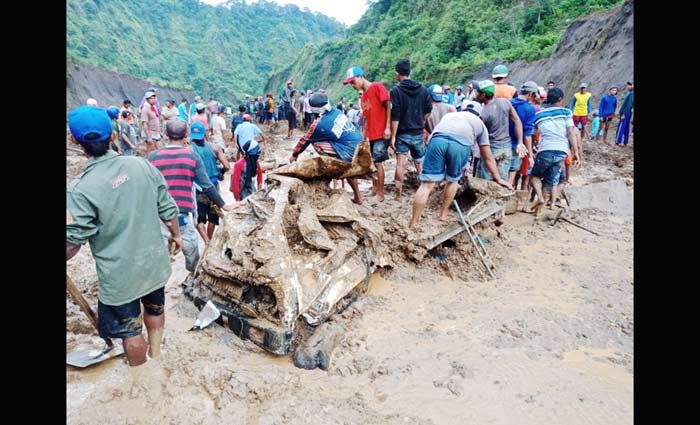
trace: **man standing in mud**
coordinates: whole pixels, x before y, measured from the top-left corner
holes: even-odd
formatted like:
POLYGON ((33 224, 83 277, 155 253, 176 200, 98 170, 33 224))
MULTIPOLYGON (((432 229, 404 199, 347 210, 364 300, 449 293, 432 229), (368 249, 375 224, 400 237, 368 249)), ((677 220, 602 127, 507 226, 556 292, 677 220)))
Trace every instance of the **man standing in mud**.
POLYGON ((432 110, 431 98, 426 88, 419 83, 410 79, 410 61, 406 59, 400 59, 395 66, 396 79, 400 83, 391 89, 390 94, 392 107, 391 112, 391 119, 392 133, 390 145, 395 151, 397 155, 397 164, 395 172, 395 199, 400 199, 409 152, 413 160, 416 170, 420 174, 422 161, 425 154, 425 147, 422 139, 425 122, 432 110))
MULTIPOLYGON (((168 145, 151 153, 147 159, 162 173, 168 186, 168 191, 175 201, 179 210, 177 218, 180 232, 183 239, 183 253, 185 257, 186 270, 193 274, 199 260, 198 242, 197 233, 193 224, 193 215, 195 207, 195 201, 193 192, 194 182, 198 185, 210 200, 220 208, 229 211, 234 207, 230 205, 226 205, 216 187, 212 185, 201 157, 190 148, 184 145, 188 132, 188 127, 186 123, 178 118, 168 121, 165 128, 169 139, 168 145)), ((164 237, 166 229, 162 229, 164 237)))
POLYGON ((89 242, 95 262, 99 280, 98 309, 98 330, 101 338, 121 338, 129 366, 138 366, 146 362, 147 345, 142 333, 141 304, 144 308, 143 317, 148 333, 148 353, 152 359, 159 356, 164 324, 164 287, 172 272, 168 252, 162 238, 160 226, 165 226, 170 241, 178 248, 184 246, 177 223, 177 205, 170 195, 164 178, 151 164, 136 157, 119 156, 108 147, 112 131, 109 117, 104 110, 83 105, 71 111, 68 118, 72 142, 78 144, 89 158, 85 171, 70 184, 67 193, 66 261, 76 255, 82 245, 89 242))
MULTIPOLYGON (((491 151, 498 168, 501 179, 508 180, 513 150, 513 143, 517 146, 523 145, 523 130, 521 121, 509 98, 495 97, 496 88, 493 82, 489 80, 473 83, 477 94, 476 100, 484 105, 481 117, 488 130, 491 151), (510 128, 510 122, 513 123, 516 141, 511 141, 510 128)), ((486 168, 484 163, 480 162, 478 177, 491 181, 491 176, 486 168)))
POLYGON ((384 202, 384 186, 385 172, 383 162, 389 159, 388 147, 391 136, 391 99, 389 93, 382 83, 369 81, 365 78, 363 70, 358 66, 347 69, 344 84, 350 84, 357 91, 363 93, 360 97, 362 110, 366 120, 364 135, 364 140, 369 141, 373 161, 377 169, 377 180, 372 180, 374 192, 379 202, 384 202))
POLYGON ((419 220, 427 202, 431 192, 437 183, 446 181, 439 218, 442 222, 448 219, 448 212, 458 188, 466 164, 468 164, 471 156, 472 146, 479 146, 481 160, 497 183, 507 188, 512 188, 506 180, 501 178, 490 151, 488 130, 479 117, 481 106, 477 103, 474 107, 466 111, 446 113, 436 125, 430 137, 422 170, 419 176, 421 184, 416 193, 409 228, 413 228, 419 220))
POLYGON ((530 183, 537 193, 538 201, 533 207, 537 211, 547 200, 543 195, 543 191, 551 193, 551 209, 555 204, 561 172, 567 155, 572 155, 574 165, 580 166, 581 162, 577 131, 572 118, 572 114, 569 109, 562 107, 563 91, 558 88, 553 88, 548 93, 544 108, 535 114, 535 126, 541 133, 537 154, 534 165, 531 171, 530 183))
POLYGON ((145 95, 146 100, 141 111, 140 119, 145 137, 147 149, 146 154, 150 154, 156 147, 156 143, 160 141, 161 139, 160 113, 155 105, 156 101, 156 93, 148 91, 145 95))
MULTIPOLYGON (((308 132, 302 137, 294 148, 289 163, 295 162, 300 154, 312 143, 318 155, 326 155, 348 163, 352 162, 357 147, 362 141, 362 135, 343 113, 329 104, 327 96, 319 92, 311 94, 309 101, 312 113, 321 115, 311 124, 308 132)), ((353 202, 361 205, 362 201, 357 180, 353 178, 346 178, 354 193, 353 202)))

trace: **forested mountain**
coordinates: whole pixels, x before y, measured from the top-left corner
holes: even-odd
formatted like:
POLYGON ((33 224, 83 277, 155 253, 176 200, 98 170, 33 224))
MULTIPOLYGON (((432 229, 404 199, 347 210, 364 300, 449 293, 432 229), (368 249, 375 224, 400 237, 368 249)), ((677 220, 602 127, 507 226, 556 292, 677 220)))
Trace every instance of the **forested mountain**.
POLYGON ((121 0, 67 0, 67 58, 69 62, 92 65, 112 71, 124 73, 147 80, 155 84, 193 90, 206 96, 210 95, 226 101, 242 97, 245 93, 260 94, 273 69, 293 61, 308 42, 319 43, 340 35, 344 28, 337 20, 290 5, 283 6, 264 1, 248 5, 242 0, 231 0, 216 7, 204 4, 196 0, 150 0, 145 2, 121 0))
POLYGON ((566 29, 575 20, 593 12, 609 10, 623 0, 378 0, 371 3, 367 12, 355 25, 349 28, 343 39, 308 47, 290 66, 282 68, 274 74, 267 86, 268 90, 278 91, 288 77, 294 78, 296 87, 309 88, 325 87, 333 97, 352 94, 351 88, 341 86, 345 70, 354 65, 361 66, 371 78, 391 85, 394 79, 394 66, 398 58, 408 57, 413 65, 413 78, 426 82, 463 83, 485 65, 495 60, 512 61, 521 59, 531 61, 549 57, 566 29))

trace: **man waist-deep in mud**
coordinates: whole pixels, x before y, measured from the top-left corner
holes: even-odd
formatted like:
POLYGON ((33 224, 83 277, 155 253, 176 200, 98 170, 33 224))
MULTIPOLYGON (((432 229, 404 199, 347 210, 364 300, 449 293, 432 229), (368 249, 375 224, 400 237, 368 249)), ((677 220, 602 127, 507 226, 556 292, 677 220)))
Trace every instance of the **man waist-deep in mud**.
POLYGON ((497 167, 490 150, 488 131, 479 117, 481 106, 475 102, 473 107, 461 112, 452 112, 445 114, 434 128, 429 140, 422 169, 419 178, 422 183, 416 193, 411 220, 409 224, 411 228, 417 224, 430 194, 436 183, 444 180, 448 182, 444 189, 442 206, 440 212, 440 220, 447 220, 450 206, 458 188, 458 182, 462 177, 465 166, 469 163, 473 144, 477 142, 481 155, 481 159, 493 178, 497 183, 510 189, 510 184, 500 176, 497 167))
MULTIPOLYGON (((294 163, 300 154, 312 143, 317 153, 333 157, 348 163, 352 162, 356 148, 362 141, 362 135, 343 113, 329 104, 327 95, 317 92, 311 95, 309 102, 312 112, 320 114, 312 123, 307 133, 302 137, 294 148, 289 161, 294 163)), ((353 178, 346 178, 353 191, 354 197, 353 202, 360 205, 362 201, 357 180, 353 178)))
MULTIPOLYGON (((212 184, 207 173, 201 157, 189 147, 184 145, 188 132, 188 124, 178 118, 169 121, 166 125, 166 132, 170 141, 168 145, 151 153, 147 159, 163 174, 168 185, 168 190, 179 208, 178 223, 184 244, 183 248, 186 270, 193 274, 200 257, 198 249, 197 233, 192 222, 192 216, 195 206, 193 192, 193 183, 197 183, 205 194, 210 199, 219 207, 227 211, 232 209, 233 205, 226 205, 218 191, 212 184)), ((165 236, 165 228, 162 235, 165 236)))
MULTIPOLYGON (((194 122, 190 127, 190 138, 192 142, 191 146, 193 151, 199 155, 204 165, 208 177, 212 185, 219 191, 219 185, 220 171, 218 167, 217 162, 222 165, 224 173, 230 169, 230 165, 224 154, 223 149, 218 145, 204 140, 206 129, 201 122, 194 122)), ((195 182, 197 210, 197 229, 206 245, 212 237, 215 228, 219 223, 219 217, 212 205, 212 201, 195 182), (207 231, 203 231, 205 225, 207 231)))
POLYGON ((177 223, 178 208, 161 173, 149 163, 135 157, 119 156, 108 147, 112 131, 109 117, 103 109, 83 105, 68 114, 72 142, 79 144, 89 158, 85 171, 70 184, 67 193, 66 261, 77 253, 83 243, 89 242, 95 262, 99 281, 98 306, 98 331, 102 338, 121 338, 130 367, 146 363, 146 342, 142 334, 141 303, 144 307, 144 320, 148 333, 148 351, 152 359, 159 356, 164 324, 164 287, 171 274, 169 255, 162 239, 160 225, 165 223, 169 238, 180 249, 183 243, 177 223))

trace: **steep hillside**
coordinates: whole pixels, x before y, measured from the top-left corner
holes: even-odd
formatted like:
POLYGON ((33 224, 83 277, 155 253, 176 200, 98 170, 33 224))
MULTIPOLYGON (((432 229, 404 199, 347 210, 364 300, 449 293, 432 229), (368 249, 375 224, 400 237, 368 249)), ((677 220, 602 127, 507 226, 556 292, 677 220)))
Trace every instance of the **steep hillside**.
POLYGON ((333 97, 351 94, 351 89, 342 86, 343 74, 349 66, 358 65, 364 68, 371 78, 393 85, 394 65, 398 58, 407 57, 413 62, 413 77, 426 83, 435 81, 456 84, 463 83, 476 74, 485 65, 497 60, 509 62, 520 60, 537 61, 550 56, 567 28, 574 20, 594 12, 606 12, 623 0, 380 0, 372 4, 361 20, 348 30, 344 39, 307 48, 291 65, 275 73, 265 89, 279 91, 286 77, 294 78, 297 87, 308 88, 325 87, 333 97))
MULTIPOLYGON (((615 84, 623 91, 626 81, 632 81, 634 76, 633 61, 633 3, 628 1, 608 12, 595 14, 574 22, 568 28, 550 58, 533 62, 517 61, 508 64, 511 71, 510 81, 520 84, 525 81, 532 79, 543 85, 550 80, 557 82, 558 86, 564 90, 568 100, 577 89, 581 82, 587 82, 595 100, 601 98, 607 91, 610 85, 615 84)), ((481 68, 475 75, 476 78, 489 78, 495 62, 481 68)))
POLYGON ((248 5, 242 0, 231 0, 216 7, 204 4, 196 0, 152 0, 145 2, 122 0, 67 0, 67 58, 69 62, 92 65, 112 71, 125 73, 159 84, 194 90, 206 96, 212 95, 227 101, 250 92, 261 92, 273 68, 293 60, 306 43, 327 41, 344 30, 342 24, 326 16, 301 10, 295 5, 282 6, 264 1, 248 5))
MULTIPOLYGON (((95 98, 101 106, 116 105, 120 107, 124 99, 129 99, 138 106, 138 103, 147 89, 155 84, 126 74, 117 73, 87 65, 79 65, 68 62, 66 79, 67 87, 67 108, 72 108, 84 103, 90 97, 95 98)), ((191 102, 196 94, 191 90, 179 89, 154 85, 158 90, 158 94, 162 102, 170 97, 179 102, 182 97, 187 97, 191 102)))

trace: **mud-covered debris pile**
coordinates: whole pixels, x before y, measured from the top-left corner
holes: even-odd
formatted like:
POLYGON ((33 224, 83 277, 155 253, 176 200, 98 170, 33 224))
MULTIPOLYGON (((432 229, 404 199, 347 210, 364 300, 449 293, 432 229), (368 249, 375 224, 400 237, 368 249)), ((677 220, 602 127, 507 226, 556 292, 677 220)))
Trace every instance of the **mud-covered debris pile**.
MULTIPOLYGON (((388 201, 381 211, 353 204, 343 189, 330 189, 330 179, 350 177, 368 178, 374 171, 368 144, 361 144, 351 164, 324 156, 319 156, 280 167, 267 174, 266 189, 249 197, 225 218, 204 252, 193 283, 185 292, 200 307, 210 300, 221 310, 226 323, 236 334, 276 354, 289 354, 308 333, 299 329, 319 325, 362 292, 372 273, 380 268, 397 266, 406 261, 417 261, 427 254, 426 242, 430 234, 411 232, 395 218, 410 212, 410 204, 413 198, 409 193, 401 201, 388 201)), ((447 226, 427 217, 425 227, 432 234, 447 226)), ((415 190, 415 183, 406 185, 415 190)))

